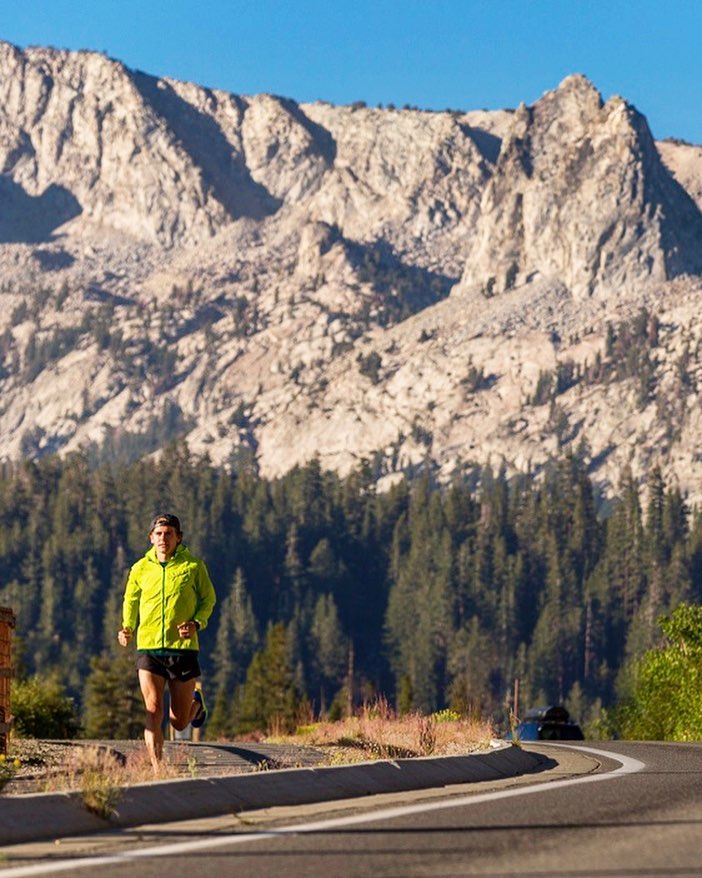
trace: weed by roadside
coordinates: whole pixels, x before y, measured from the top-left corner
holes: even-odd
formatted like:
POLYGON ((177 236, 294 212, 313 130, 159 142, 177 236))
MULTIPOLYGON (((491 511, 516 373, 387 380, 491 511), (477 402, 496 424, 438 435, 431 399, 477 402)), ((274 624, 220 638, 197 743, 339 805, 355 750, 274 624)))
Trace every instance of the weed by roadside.
POLYGON ((110 753, 96 748, 87 748, 81 752, 80 769, 80 796, 87 810, 105 819, 109 819, 115 812, 122 790, 120 781, 123 767, 119 761, 110 753))
POLYGON ((334 722, 319 722, 299 727, 294 736, 276 740, 323 748, 329 752, 331 764, 374 759, 408 758, 435 755, 454 755, 474 752, 487 746, 496 733, 492 724, 486 721, 466 719, 452 711, 443 711, 428 715, 417 713, 397 715, 382 698, 365 706, 357 715, 334 722))
MULTIPOLYGON (((125 756, 110 750, 108 746, 84 744, 72 741, 44 741, 32 739, 13 739, 10 746, 10 757, 16 760, 19 767, 8 779, 5 796, 38 792, 80 792, 88 808, 98 813, 113 810, 117 795, 113 791, 136 784, 153 781, 156 777, 144 748, 139 747, 125 756)), ((185 768, 180 757, 164 761, 157 779, 166 779, 183 776, 185 768)), ((187 772, 194 777, 198 769, 192 760, 188 760, 187 772)))
POLYGON ((10 782, 20 768, 21 766, 21 761, 17 757, 8 759, 4 753, 0 753, 0 791, 10 782))

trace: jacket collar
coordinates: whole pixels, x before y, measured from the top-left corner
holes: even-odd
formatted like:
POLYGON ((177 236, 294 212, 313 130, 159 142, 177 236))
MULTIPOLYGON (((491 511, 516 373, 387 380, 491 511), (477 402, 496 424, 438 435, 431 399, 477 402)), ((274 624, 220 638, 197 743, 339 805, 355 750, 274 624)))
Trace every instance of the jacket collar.
MULTIPOLYGON (((170 564, 171 562, 180 560, 183 555, 187 552, 187 548, 181 542, 177 547, 173 555, 167 563, 170 564)), ((151 546, 147 551, 145 557, 148 560, 160 564, 156 555, 156 550, 155 546, 151 546)))

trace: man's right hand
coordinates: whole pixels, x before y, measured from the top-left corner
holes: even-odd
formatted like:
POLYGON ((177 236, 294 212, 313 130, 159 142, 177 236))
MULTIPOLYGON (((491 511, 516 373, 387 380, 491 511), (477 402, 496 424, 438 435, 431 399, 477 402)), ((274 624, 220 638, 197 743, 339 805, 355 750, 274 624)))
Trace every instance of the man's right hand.
POLYGON ((121 646, 126 647, 132 635, 132 631, 130 627, 126 627, 119 630, 118 635, 118 641, 121 646))

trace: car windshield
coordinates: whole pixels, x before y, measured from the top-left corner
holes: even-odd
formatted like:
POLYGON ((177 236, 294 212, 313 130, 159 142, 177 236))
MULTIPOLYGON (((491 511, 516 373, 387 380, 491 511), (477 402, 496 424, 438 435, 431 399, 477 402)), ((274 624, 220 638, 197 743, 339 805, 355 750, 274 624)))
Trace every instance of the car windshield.
POLYGON ((553 723, 523 722, 516 727, 513 737, 510 733, 507 738, 525 741, 552 740, 584 740, 583 732, 576 723, 553 723))

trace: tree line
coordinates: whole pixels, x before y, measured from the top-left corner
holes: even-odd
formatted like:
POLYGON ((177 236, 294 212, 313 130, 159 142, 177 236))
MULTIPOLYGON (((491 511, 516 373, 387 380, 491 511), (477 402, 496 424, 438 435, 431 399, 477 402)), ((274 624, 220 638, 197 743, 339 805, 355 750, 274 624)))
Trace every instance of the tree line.
POLYGON ((601 499, 580 456, 566 455, 541 472, 512 476, 487 468, 447 485, 437 484, 429 471, 401 479, 383 493, 377 489, 376 474, 367 463, 345 478, 323 470, 316 460, 277 479, 264 479, 244 460, 226 470, 194 456, 182 444, 167 448, 160 459, 98 465, 86 453, 0 467, 0 602, 16 612, 22 679, 54 674, 78 708, 85 734, 93 738, 140 735, 142 716, 130 655, 115 644, 127 568, 148 548, 146 529, 154 512, 165 509, 180 515, 187 545, 207 562, 219 600, 202 640, 204 681, 213 712, 209 736, 293 725, 303 714, 335 716, 382 693, 401 711, 452 709, 463 714, 505 718, 518 679, 521 709, 537 703, 564 702, 593 735, 611 720, 611 708, 630 691, 634 663, 662 639, 658 618, 702 597, 702 519, 675 484, 667 485, 657 468, 642 486, 625 470, 614 498, 601 499))

